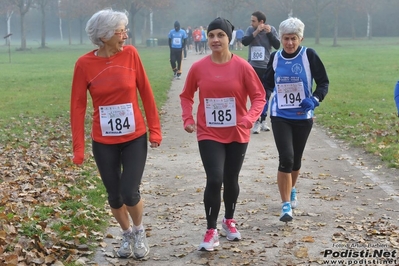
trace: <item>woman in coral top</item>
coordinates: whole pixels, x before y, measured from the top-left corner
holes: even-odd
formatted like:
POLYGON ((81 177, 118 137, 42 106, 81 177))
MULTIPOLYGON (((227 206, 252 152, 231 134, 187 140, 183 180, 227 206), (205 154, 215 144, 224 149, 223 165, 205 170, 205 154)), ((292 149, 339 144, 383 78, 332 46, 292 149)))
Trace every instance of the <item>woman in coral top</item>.
POLYGON ((223 197, 225 208, 225 214, 221 225, 226 234, 226 238, 231 241, 237 241, 241 239, 241 234, 237 229, 234 214, 239 191, 238 179, 250 137, 250 130, 262 111, 265 103, 265 91, 255 71, 247 61, 240 57, 232 54, 229 50, 229 45, 234 27, 229 21, 222 18, 217 18, 210 23, 207 30, 208 44, 212 53, 193 64, 188 74, 183 90, 180 95, 183 121, 185 130, 190 133, 196 131, 200 154, 207 177, 206 187, 204 194, 204 201, 207 223, 207 230, 203 242, 199 245, 199 250, 208 251, 213 251, 219 244, 217 228, 217 220, 221 203, 221 187, 224 186, 223 197), (199 103, 196 123, 193 116, 194 93, 199 90, 199 103), (251 107, 247 110, 247 102, 249 96, 251 107))
POLYGON ((162 140, 159 116, 151 87, 145 71, 137 51, 133 46, 124 46, 124 42, 128 38, 127 31, 128 18, 126 13, 105 9, 94 14, 87 23, 86 31, 90 39, 98 48, 80 57, 75 64, 72 86, 71 101, 71 124, 73 143, 73 163, 82 164, 84 159, 85 141, 85 116, 87 104, 87 91, 91 97, 93 106, 92 127, 91 133, 93 154, 101 177, 108 194, 108 201, 114 216, 123 230, 121 247, 115 252, 118 257, 134 257, 138 259, 145 257, 150 251, 145 236, 145 231, 142 224, 143 206, 139 189, 147 156, 147 128, 148 126, 150 147, 155 148, 159 146, 162 140), (146 123, 140 109, 138 100, 139 94, 145 111, 146 123), (133 219, 133 227, 131 227, 129 216, 133 219))

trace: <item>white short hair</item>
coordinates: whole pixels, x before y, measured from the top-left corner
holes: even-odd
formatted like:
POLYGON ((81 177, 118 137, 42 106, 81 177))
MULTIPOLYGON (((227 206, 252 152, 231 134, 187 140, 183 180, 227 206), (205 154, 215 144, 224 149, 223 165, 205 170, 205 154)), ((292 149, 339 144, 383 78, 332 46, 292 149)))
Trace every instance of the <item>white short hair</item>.
POLYGON ((105 9, 95 13, 87 22, 85 30, 89 38, 93 44, 101 47, 105 44, 101 40, 101 38, 110 39, 114 35, 115 31, 121 25, 128 25, 128 15, 127 11, 122 12, 118 11, 114 11, 111 9, 105 9))
POLYGON ((281 22, 279 26, 279 34, 280 40, 284 34, 295 34, 300 38, 302 39, 303 37, 305 26, 303 22, 299 19, 294 17, 291 17, 281 22))

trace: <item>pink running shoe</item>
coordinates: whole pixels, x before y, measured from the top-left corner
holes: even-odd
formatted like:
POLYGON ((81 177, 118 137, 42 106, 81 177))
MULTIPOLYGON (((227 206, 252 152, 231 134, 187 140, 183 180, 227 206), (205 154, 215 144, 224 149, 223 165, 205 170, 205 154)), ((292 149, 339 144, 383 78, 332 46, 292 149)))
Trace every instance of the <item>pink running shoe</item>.
POLYGON ((232 241, 238 241, 241 239, 241 235, 239 231, 236 228, 236 221, 233 219, 226 219, 224 218, 222 222, 222 227, 224 230, 225 231, 227 240, 232 241))
POLYGON ((217 229, 214 229, 212 228, 207 230, 203 241, 199 246, 198 250, 201 251, 214 251, 214 247, 220 246, 219 245, 219 239, 217 229))

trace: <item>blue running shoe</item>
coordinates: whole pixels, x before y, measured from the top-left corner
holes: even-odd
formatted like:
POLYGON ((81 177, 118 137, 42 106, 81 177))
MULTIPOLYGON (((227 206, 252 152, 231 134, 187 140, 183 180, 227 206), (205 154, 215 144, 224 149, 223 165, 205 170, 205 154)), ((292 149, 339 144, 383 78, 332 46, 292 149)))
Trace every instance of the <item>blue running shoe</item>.
POLYGON ((292 210, 291 205, 289 202, 284 202, 286 203, 283 203, 282 209, 280 217, 280 221, 284 222, 288 222, 293 220, 292 214, 292 210))

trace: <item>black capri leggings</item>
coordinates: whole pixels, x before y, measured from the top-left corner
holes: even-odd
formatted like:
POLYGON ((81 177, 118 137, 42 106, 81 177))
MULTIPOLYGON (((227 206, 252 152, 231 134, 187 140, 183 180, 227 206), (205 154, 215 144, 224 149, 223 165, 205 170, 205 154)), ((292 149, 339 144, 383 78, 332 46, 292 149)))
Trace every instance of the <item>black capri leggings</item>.
POLYGON ((229 219, 233 218, 236 204, 239 193, 239 187, 238 178, 245 156, 248 144, 249 143, 240 143, 234 142, 225 144, 209 140, 203 140, 198 142, 200 154, 207 177, 206 186, 204 193, 204 202, 208 229, 212 228, 216 229, 217 219, 219 214, 221 202, 221 188, 223 183, 224 188, 223 193, 223 197, 225 208, 225 218, 229 219))
POLYGON ((144 170, 147 154, 147 135, 145 134, 138 138, 124 143, 116 144, 104 144, 92 141, 92 150, 101 178, 108 194, 108 201, 110 206, 115 209, 119 209, 124 204, 128 206, 135 206, 141 199, 139 188, 144 170))
POLYGON ((313 125, 313 119, 301 120, 295 120, 285 119, 277 117, 271 117, 271 121, 273 133, 276 145, 279 155, 279 162, 278 171, 286 173, 290 173, 294 171, 300 170, 302 157, 305 146, 313 125))

